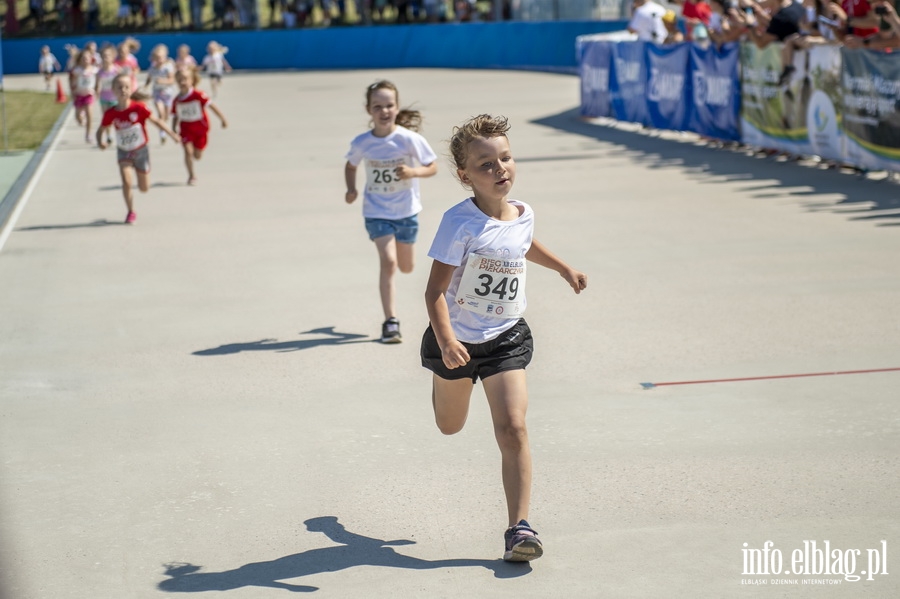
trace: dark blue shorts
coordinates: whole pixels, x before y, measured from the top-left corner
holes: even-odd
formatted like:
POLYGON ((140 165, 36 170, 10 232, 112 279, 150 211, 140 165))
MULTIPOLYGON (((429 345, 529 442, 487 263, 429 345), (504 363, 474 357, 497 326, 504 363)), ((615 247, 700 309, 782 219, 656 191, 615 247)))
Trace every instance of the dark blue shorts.
POLYGON ((462 343, 469 353, 470 360, 466 365, 453 369, 447 368, 442 359, 442 354, 431 325, 429 325, 423 336, 420 352, 422 365, 443 379, 452 380, 471 378, 474 384, 480 376, 481 380, 504 371, 525 369, 532 359, 533 351, 533 339, 530 329, 524 319, 520 319, 514 326, 494 339, 481 343, 462 343))
POLYGON ((388 235, 393 235, 397 242, 411 244, 416 242, 419 226, 417 214, 407 218, 395 220, 371 218, 365 218, 365 226, 371 240, 388 235))

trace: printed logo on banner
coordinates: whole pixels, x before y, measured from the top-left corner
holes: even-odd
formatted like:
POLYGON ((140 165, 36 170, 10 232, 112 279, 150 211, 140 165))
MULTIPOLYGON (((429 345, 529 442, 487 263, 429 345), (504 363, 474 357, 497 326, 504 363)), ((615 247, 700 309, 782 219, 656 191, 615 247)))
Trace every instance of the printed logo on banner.
POLYGON ((608 68, 597 68, 585 66, 582 71, 582 78, 583 88, 588 91, 592 91, 609 92, 609 82, 610 72, 608 68))
POLYGON ((815 90, 810 98, 807 110, 806 123, 810 145, 816 155, 826 158, 840 159, 843 154, 842 134, 838 125, 837 113, 831 99, 824 90, 815 90))
POLYGON ((661 72, 658 68, 650 67, 650 79, 648 85, 648 100, 655 102, 666 100, 677 101, 681 100, 684 87, 684 75, 682 74, 667 72, 661 72))
POLYGON ((619 83, 641 83, 641 63, 636 61, 627 61, 619 57, 615 57, 616 75, 619 83))
POLYGON ((731 105, 732 101, 732 91, 733 83, 731 77, 712 76, 696 70, 693 74, 693 83, 694 101, 696 105, 704 105, 722 107, 727 107, 731 105))

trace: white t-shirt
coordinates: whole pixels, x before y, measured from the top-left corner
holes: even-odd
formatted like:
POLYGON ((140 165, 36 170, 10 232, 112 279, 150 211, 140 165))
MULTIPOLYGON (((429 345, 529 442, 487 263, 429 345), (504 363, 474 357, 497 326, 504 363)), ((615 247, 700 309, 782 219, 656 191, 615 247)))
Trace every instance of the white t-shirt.
POLYGON ((214 52, 216 53, 206 55, 202 62, 202 66, 210 75, 223 75, 225 68, 225 62, 224 55, 220 52, 214 52))
POLYGON ((419 213, 422 208, 418 178, 399 180, 395 178, 394 169, 402 163, 413 168, 416 162, 422 165, 429 165, 438 158, 424 137, 417 133, 398 125, 393 132, 385 137, 376 137, 371 130, 356 137, 351 143, 350 149, 344 158, 356 168, 364 159, 366 181, 363 196, 363 217, 396 220, 407 218, 419 213))
POLYGON ((157 93, 165 93, 171 95, 177 93, 178 88, 174 81, 171 83, 160 83, 159 79, 168 79, 174 77, 176 70, 175 64, 173 60, 169 60, 159 65, 152 65, 148 70, 148 75, 151 80, 153 91, 157 93))
POLYGON ((663 22, 662 18, 666 11, 663 7, 650 0, 636 9, 628 26, 629 30, 633 31, 637 34, 638 40, 655 42, 660 44, 667 38, 667 31, 663 22))
POLYGON ((445 211, 428 255, 436 261, 456 267, 445 296, 454 333, 459 341, 470 343, 482 343, 495 338, 515 325, 525 309, 525 256, 531 246, 534 226, 534 213, 527 204, 513 200, 508 200, 520 213, 518 219, 503 221, 489 217, 478 208, 471 197, 445 211), (464 307, 471 297, 482 299, 494 306, 511 301, 519 305, 515 315, 507 311, 499 315, 493 309, 490 316, 464 307), (467 279, 467 272, 476 266, 476 262, 492 262, 494 266, 480 271, 480 280, 468 295, 460 288, 461 282, 467 279))

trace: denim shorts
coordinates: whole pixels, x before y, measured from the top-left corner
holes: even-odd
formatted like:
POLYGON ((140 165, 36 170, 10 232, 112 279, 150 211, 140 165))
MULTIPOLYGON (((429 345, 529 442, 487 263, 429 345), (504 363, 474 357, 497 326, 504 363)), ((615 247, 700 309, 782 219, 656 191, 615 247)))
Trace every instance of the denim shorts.
POLYGON ((417 214, 407 218, 396 220, 369 218, 365 218, 365 226, 371 240, 388 235, 393 235, 397 242, 411 244, 416 242, 419 227, 417 214))

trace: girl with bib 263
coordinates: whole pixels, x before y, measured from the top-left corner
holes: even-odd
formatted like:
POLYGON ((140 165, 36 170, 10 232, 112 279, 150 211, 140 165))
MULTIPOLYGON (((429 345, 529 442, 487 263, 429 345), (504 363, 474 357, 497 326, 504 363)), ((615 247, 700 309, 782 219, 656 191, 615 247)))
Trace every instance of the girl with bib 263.
POLYGON ((424 137, 417 132, 421 119, 418 111, 399 108, 399 93, 392 82, 380 81, 369 86, 366 91, 366 111, 372 118, 373 128, 352 140, 345 167, 346 203, 353 203, 359 195, 356 186, 357 171, 360 164, 364 163, 366 181, 363 196, 363 214, 367 231, 378 252, 380 263, 379 289, 385 320, 382 326, 381 341, 385 343, 400 343, 399 321, 396 317, 394 275, 397 269, 404 273, 412 272, 414 265, 414 246, 418 231, 418 214, 422 209, 418 178, 431 177, 437 172, 436 155, 424 137))

